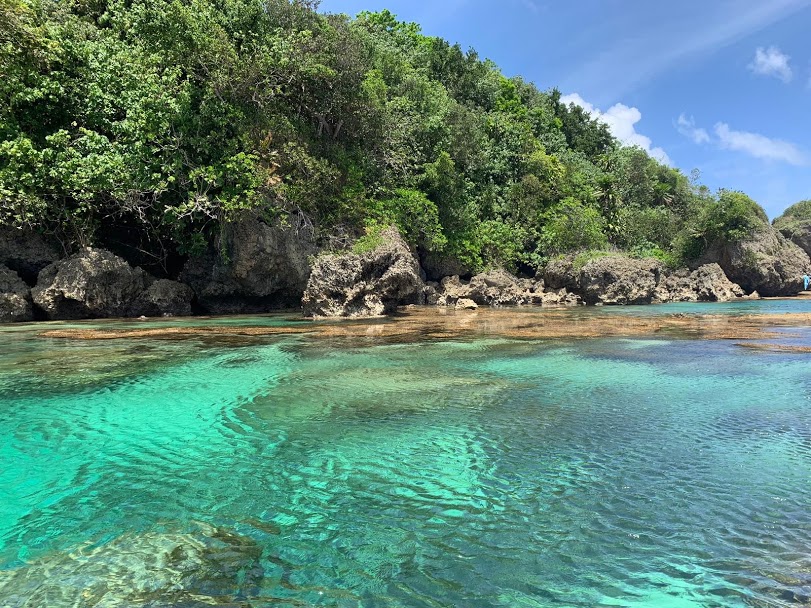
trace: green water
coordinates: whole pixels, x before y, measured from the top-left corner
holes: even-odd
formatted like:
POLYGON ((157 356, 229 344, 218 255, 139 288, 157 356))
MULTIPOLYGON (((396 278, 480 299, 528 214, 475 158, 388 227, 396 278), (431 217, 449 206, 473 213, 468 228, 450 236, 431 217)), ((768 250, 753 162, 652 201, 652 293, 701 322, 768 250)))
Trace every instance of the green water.
MULTIPOLYGON (((610 606, 717 607, 807 605, 811 597, 811 355, 752 351, 728 342, 672 339, 520 341, 495 337, 401 343, 377 339, 324 339, 314 335, 82 341, 38 337, 45 325, 0 326, 0 607, 405 606, 610 606)), ((733 306, 675 306, 572 311, 572 315, 660 314, 664 312, 809 312, 811 302, 759 302, 733 306)), ((230 319, 232 325, 286 325, 284 316, 230 319)), ((811 328, 792 329, 785 344, 811 345, 811 328)), ((128 327, 133 323, 106 322, 79 326, 128 327)))

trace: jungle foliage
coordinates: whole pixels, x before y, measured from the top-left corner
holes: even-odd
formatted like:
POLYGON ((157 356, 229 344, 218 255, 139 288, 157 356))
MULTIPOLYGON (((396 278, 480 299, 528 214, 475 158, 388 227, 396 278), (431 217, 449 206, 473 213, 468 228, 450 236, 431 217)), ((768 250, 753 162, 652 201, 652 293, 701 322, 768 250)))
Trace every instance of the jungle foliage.
POLYGON ((58 237, 68 249, 85 244, 119 241, 157 258, 194 252, 214 243, 223 225, 246 215, 282 217, 315 226, 324 243, 343 244, 393 222, 416 247, 460 259, 474 269, 494 265, 535 267, 553 255, 581 249, 618 248, 673 261, 694 255, 709 237, 738 238, 754 227, 763 210, 738 193, 711 194, 678 171, 653 160, 642 150, 619 145, 604 125, 577 106, 563 104, 558 90, 544 92, 519 78, 506 78, 493 63, 436 37, 424 36, 417 24, 399 22, 388 10, 355 17, 319 14, 313 0, 0 0, 0 225, 26 226, 58 237))

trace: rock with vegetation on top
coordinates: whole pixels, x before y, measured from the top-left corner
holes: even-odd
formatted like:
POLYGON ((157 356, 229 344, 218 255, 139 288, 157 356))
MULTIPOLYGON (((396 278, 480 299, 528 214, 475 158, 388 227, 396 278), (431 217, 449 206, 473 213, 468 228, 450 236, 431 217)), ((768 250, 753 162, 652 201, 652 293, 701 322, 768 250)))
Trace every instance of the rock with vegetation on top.
POLYGON ((133 304, 130 312, 130 316, 145 316, 149 317, 162 316, 188 316, 192 314, 192 302, 194 294, 189 286, 179 282, 165 279, 153 281, 138 297, 133 304))
POLYGON ((59 259, 59 255, 56 249, 44 238, 38 233, 26 230, 20 230, 9 227, 0 227, 0 263, 19 274, 22 279, 30 285, 34 285, 41 270, 59 259))
POLYGON ((179 279, 191 286, 202 309, 213 314, 260 312, 299 306, 310 272, 309 258, 317 252, 311 227, 299 224, 292 217, 269 224, 259 219, 244 220, 225 227, 222 252, 211 252, 189 259, 179 279))
POLYGON ((740 285, 747 293, 757 291, 762 296, 784 296, 795 295, 803 290, 802 276, 811 270, 811 262, 807 253, 771 226, 765 225, 754 232, 751 236, 732 243, 715 243, 704 252, 700 259, 701 264, 714 262, 719 265, 730 280, 740 285))
POLYGON ((811 200, 806 200, 795 204, 785 210, 782 216, 775 219, 773 225, 778 231, 802 249, 811 257, 811 200))
POLYGON ((129 316, 133 304, 146 288, 149 281, 148 275, 141 268, 133 268, 123 259, 105 250, 88 247, 69 257, 52 264, 41 271, 37 284, 32 290, 33 301, 48 319, 73 319, 129 316))
POLYGON ((706 264, 691 272, 685 268, 667 274, 658 286, 655 301, 662 302, 725 302, 744 297, 745 293, 740 286, 730 281, 718 264, 706 264))
POLYGON ((33 313, 30 289, 15 272, 4 266, 0 266, 0 323, 20 322, 33 320, 33 313))
POLYGON ((378 316, 391 312, 401 305, 421 303, 424 297, 425 289, 417 259, 396 228, 392 227, 382 231, 371 243, 371 250, 361 253, 323 254, 315 259, 302 303, 304 315, 314 317, 359 317, 378 316))

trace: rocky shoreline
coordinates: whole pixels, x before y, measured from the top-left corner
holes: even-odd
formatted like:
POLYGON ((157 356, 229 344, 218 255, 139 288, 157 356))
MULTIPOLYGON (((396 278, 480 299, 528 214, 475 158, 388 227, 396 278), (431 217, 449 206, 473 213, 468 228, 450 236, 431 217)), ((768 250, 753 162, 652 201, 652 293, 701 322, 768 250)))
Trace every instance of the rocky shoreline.
MULTIPOLYGON (((738 299, 796 295, 803 290, 802 275, 811 272, 809 253, 769 226, 743 242, 710 245, 694 267, 671 270, 655 259, 637 259, 621 253, 575 254, 553 260, 533 276, 518 277, 500 268, 468 277, 455 274, 440 277, 433 265, 429 279, 419 257, 393 227, 382 231, 374 248, 362 253, 319 253, 312 233, 285 223, 268 224, 255 219, 231 226, 226 237, 227 256, 210 252, 188 259, 177 277, 155 277, 110 251, 88 247, 64 257, 40 235, 0 228, 0 322, 234 314, 300 309, 307 318, 355 318, 387 315, 402 306, 415 304, 466 310, 487 307, 617 305, 677 302, 724 302, 738 299)), ((452 271, 461 265, 448 264, 452 271)))

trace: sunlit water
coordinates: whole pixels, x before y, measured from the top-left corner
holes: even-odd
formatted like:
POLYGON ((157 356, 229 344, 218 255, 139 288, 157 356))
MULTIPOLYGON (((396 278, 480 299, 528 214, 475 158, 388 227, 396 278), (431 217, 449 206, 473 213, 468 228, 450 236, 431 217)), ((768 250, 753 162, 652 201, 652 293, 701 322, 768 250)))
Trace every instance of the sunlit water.
MULTIPOLYGON (((401 343, 373 339, 323 339, 312 335, 87 341, 41 338, 42 325, 0 327, 0 607, 405 606, 590 606, 805 606, 811 597, 811 355, 750 351, 725 341, 634 339, 547 341, 508 340, 497 337, 401 343)), ((765 302, 726 306, 676 306, 575 311, 571 314, 659 314, 663 312, 808 312, 811 302, 765 302)), ((286 324, 284 316, 231 319, 234 324, 286 324)), ((811 329, 799 328, 786 343, 811 346, 811 329)), ((89 326, 124 326, 119 321, 89 326)))

